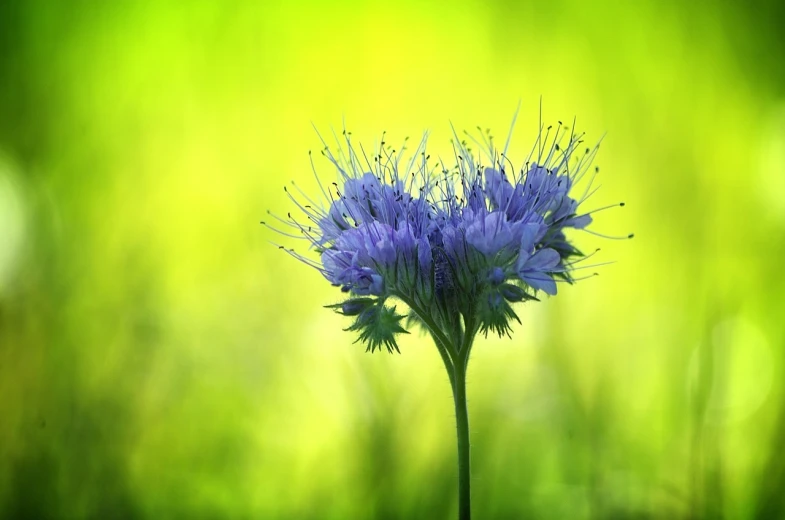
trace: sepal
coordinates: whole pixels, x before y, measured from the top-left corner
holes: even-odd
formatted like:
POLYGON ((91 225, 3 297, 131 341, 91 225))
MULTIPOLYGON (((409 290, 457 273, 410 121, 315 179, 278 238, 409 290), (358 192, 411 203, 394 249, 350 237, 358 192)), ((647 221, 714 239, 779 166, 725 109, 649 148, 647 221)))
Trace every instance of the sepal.
POLYGON ((510 320, 515 319, 520 324, 520 320, 510 305, 505 299, 500 292, 493 291, 486 296, 480 299, 480 304, 478 308, 478 315, 480 319, 480 331, 487 337, 489 331, 497 333, 500 337, 506 335, 511 336, 510 320))
POLYGON ((366 351, 373 352, 384 347, 391 353, 395 351, 400 353, 395 337, 396 334, 409 333, 398 323, 407 316, 397 314, 394 307, 388 307, 377 300, 358 314, 354 323, 345 330, 350 331, 357 331, 361 334, 355 342, 361 342, 366 345, 366 351))
POLYGON ((500 293, 508 302, 519 302, 525 300, 532 300, 539 301, 539 299, 533 295, 528 293, 522 288, 516 285, 505 283, 498 288, 500 293))

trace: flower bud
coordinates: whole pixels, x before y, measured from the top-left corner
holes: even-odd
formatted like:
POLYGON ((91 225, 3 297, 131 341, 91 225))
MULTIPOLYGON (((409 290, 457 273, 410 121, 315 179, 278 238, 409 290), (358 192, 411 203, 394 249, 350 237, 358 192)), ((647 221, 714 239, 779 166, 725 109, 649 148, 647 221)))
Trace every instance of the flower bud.
POLYGON ((494 286, 498 286, 500 284, 504 281, 505 277, 504 271, 499 267, 494 267, 491 271, 488 277, 488 281, 494 286))
POLYGON ((346 316, 354 316, 358 315, 371 306, 375 304, 375 300, 371 298, 353 298, 355 299, 350 299, 338 304, 325 306, 334 309, 339 313, 346 316))
POLYGON ((521 301, 528 296, 523 289, 513 284, 506 283, 501 286, 499 290, 503 297, 508 301, 513 302, 517 302, 521 301))

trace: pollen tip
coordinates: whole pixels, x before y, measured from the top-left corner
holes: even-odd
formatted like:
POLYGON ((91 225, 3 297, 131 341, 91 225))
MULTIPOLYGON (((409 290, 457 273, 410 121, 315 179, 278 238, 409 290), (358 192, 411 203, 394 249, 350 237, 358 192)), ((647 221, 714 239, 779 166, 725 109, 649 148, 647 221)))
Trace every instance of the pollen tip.
POLYGON ((630 233, 627 238, 630 239, 632 239, 634 237, 634 233, 630 233))
POLYGON ((624 207, 625 206, 625 202, 621 202, 619 205, 620 207, 624 207))

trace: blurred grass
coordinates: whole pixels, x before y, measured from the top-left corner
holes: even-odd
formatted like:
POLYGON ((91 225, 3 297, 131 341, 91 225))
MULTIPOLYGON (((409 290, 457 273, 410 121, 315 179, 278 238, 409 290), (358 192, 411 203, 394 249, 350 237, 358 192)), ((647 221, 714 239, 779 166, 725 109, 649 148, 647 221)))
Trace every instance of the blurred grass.
POLYGON ((278 253, 258 224, 268 208, 283 214, 290 209, 280 187, 291 179, 313 188, 307 150, 320 148, 310 122, 325 130, 345 120, 357 139, 370 144, 383 129, 395 142, 431 129, 434 152, 447 153, 450 120, 460 128, 488 127, 503 136, 518 100, 523 101, 512 149, 523 155, 534 138, 541 94, 547 120, 577 120, 590 140, 608 132, 598 159, 603 187, 595 203, 626 201, 626 208, 598 216, 597 229, 620 235, 635 230, 636 240, 622 244, 580 235, 577 240, 617 263, 543 304, 523 306, 514 339, 480 341, 468 376, 474 453, 474 499, 477 518, 776 518, 785 516, 785 469, 778 451, 785 431, 783 380, 785 298, 780 266, 785 254, 785 77, 781 3, 690 5, 674 2, 588 3, 571 0, 537 4, 458 2, 447 7, 414 3, 148 2, 93 3, 5 0, 0 9, 0 516, 11 518, 443 518, 455 515, 453 420, 449 389, 432 346, 416 335, 403 341, 402 356, 364 355, 338 317, 321 308, 339 297, 316 273, 278 253))

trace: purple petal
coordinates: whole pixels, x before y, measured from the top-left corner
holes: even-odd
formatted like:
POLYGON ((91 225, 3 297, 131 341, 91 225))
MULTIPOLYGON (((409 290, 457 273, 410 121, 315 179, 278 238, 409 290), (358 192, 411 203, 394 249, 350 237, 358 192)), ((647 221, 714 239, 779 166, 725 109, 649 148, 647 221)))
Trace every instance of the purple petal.
POLYGON ((417 245, 418 255, 418 259, 420 267, 424 273, 429 273, 431 268, 432 260, 432 250, 429 242, 426 237, 423 237, 418 240, 417 245))
POLYGON ((525 253, 527 256, 532 254, 535 246, 539 241, 547 230, 547 227, 543 224, 536 222, 530 222, 532 223, 527 223, 522 226, 521 237, 521 254, 525 253))
POLYGON ((560 255, 556 250, 549 248, 541 249, 529 258, 525 265, 525 271, 546 271, 555 267, 560 262, 560 255))
POLYGON ((578 229, 583 229, 592 222, 592 217, 587 214, 577 216, 566 220, 563 224, 564 227, 572 227, 578 229))
POLYGON ((547 294, 554 295, 557 293, 556 283, 550 276, 544 273, 532 273, 523 277, 524 281, 533 288, 537 290, 541 290, 547 294))

